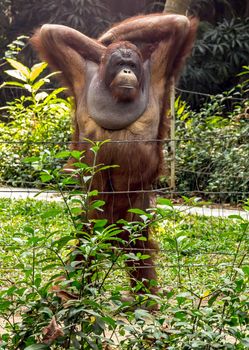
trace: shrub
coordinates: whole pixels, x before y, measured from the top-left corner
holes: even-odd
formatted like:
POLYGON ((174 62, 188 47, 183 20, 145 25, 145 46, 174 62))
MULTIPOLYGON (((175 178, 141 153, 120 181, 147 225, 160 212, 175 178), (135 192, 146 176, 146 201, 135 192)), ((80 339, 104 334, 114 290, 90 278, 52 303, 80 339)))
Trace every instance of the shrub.
MULTIPOLYGON (((52 204, 50 209, 44 211, 45 205, 36 206, 31 213, 33 217, 38 216, 34 228, 33 223, 27 224, 20 230, 13 232, 14 238, 4 236, 5 243, 11 248, 10 241, 17 242, 18 249, 15 248, 16 268, 10 272, 0 293, 0 315, 6 321, 6 329, 0 340, 0 349, 89 349, 108 349, 108 344, 114 344, 113 339, 109 339, 105 332, 125 332, 124 327, 115 320, 115 316, 127 312, 131 308, 137 307, 136 317, 144 317, 149 313, 138 308, 142 305, 155 305, 157 297, 144 294, 135 293, 142 288, 141 281, 134 289, 135 295, 131 301, 123 301, 121 291, 130 290, 129 285, 123 286, 113 285, 113 278, 119 279, 127 259, 145 259, 149 256, 139 253, 128 250, 134 240, 146 240, 142 235, 144 229, 149 223, 153 215, 144 213, 144 220, 140 222, 130 223, 123 220, 118 223, 109 225, 106 220, 90 220, 88 214, 93 210, 102 210, 104 202, 97 199, 98 192, 86 190, 91 187, 92 177, 97 173, 112 166, 95 165, 91 168, 84 163, 84 152, 71 151, 73 152, 60 152, 56 157, 64 157, 73 156, 76 160, 74 173, 70 176, 56 169, 42 172, 41 177, 46 183, 51 181, 60 192, 65 204, 64 209, 61 204, 52 204), (125 231, 130 239, 123 239, 118 235, 125 231), (17 309, 22 320, 16 321, 11 315, 17 315, 17 309), (68 184, 75 184, 73 191, 68 191, 68 184), (42 234, 40 228, 43 223, 45 229, 42 234), (11 283, 18 278, 18 283, 11 283), (17 278, 16 271, 20 271, 17 278), (63 224, 65 229, 60 230, 63 224), (67 212, 67 221, 65 217, 67 212)), ((90 149, 96 157, 102 143, 95 142, 90 149)), ((3 269, 10 260, 13 264, 13 258, 5 259, 2 254, 3 269)), ((28 203, 27 212, 31 208, 28 203)), ((20 206, 16 209, 21 213, 20 206)))
MULTIPOLYGON (((202 23, 202 30, 196 43, 190 60, 189 60, 181 80, 181 87, 188 90, 213 94, 218 94, 233 87, 235 83, 235 77, 241 70, 242 66, 248 64, 249 46, 249 19, 242 20, 234 18, 230 20, 224 20, 216 26, 211 25, 206 23, 202 23)), ((198 107, 201 100, 203 103, 203 97, 199 95, 186 95, 193 108, 198 107)))
POLYGON ((178 116, 177 123, 177 137, 179 141, 177 145, 177 186, 180 191, 206 192, 209 197, 216 200, 222 200, 236 202, 242 199, 247 199, 249 194, 249 181, 248 177, 249 167, 249 148, 248 144, 249 130, 249 117, 248 110, 249 102, 245 100, 239 99, 234 102, 233 98, 242 97, 246 86, 239 86, 229 92, 210 98, 210 102, 204 104, 198 113, 190 110, 184 102, 177 101, 178 116), (227 105, 230 104, 232 112, 227 114, 227 105))
POLYGON ((0 151, 1 155, 0 174, 0 183, 5 184, 24 186, 28 186, 35 183, 39 179, 37 172, 44 168, 49 169, 59 165, 54 160, 54 154, 60 150, 67 148, 67 143, 71 134, 70 119, 70 110, 71 106, 69 101, 59 97, 59 94, 63 92, 63 88, 56 89, 50 92, 43 89, 50 82, 50 78, 53 74, 42 77, 40 76, 48 64, 39 62, 30 69, 14 59, 6 59, 13 69, 5 71, 7 74, 16 80, 5 82, 2 86, 14 87, 22 89, 23 93, 20 98, 16 98, 0 110, 2 112, 1 119, 5 121, 0 123, 1 134, 0 137, 0 151), (39 155, 39 161, 31 166, 23 162, 24 157, 35 157, 39 155))

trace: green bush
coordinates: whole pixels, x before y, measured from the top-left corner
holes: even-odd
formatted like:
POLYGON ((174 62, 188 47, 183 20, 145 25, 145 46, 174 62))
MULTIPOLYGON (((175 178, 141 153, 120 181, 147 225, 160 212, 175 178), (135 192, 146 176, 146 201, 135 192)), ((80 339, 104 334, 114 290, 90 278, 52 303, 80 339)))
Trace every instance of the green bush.
MULTIPOLYGON (((236 19, 234 18, 230 20, 225 19, 216 26, 206 23, 201 23, 199 36, 194 47, 191 58, 188 62, 181 80, 180 87, 187 90, 213 94, 218 94, 233 87, 236 82, 235 77, 241 70, 242 66, 248 64, 249 48, 249 20, 236 19)), ((200 95, 190 95, 186 94, 183 98, 187 98, 191 105, 198 108, 201 101, 205 99, 200 95)))
POLYGON ((10 87, 22 89, 23 93, 20 98, 16 98, 4 107, 0 109, 2 122, 0 124, 0 151, 1 155, 0 172, 0 183, 17 186, 26 186, 35 185, 38 179, 38 173, 43 168, 48 169, 58 166, 54 159, 55 153, 68 147, 67 143, 71 133, 70 112, 71 106, 69 101, 59 97, 59 95, 64 89, 62 88, 56 89, 50 92, 43 89, 49 81, 52 74, 42 77, 40 77, 47 65, 46 63, 40 63, 35 65, 30 69, 14 59, 6 59, 13 69, 5 71, 7 74, 15 80, 4 83, 2 87, 10 87), (39 160, 31 166, 22 160, 27 157, 39 157, 39 160))
POLYGON ((16 36, 22 34, 30 34, 36 28, 45 23, 53 23, 67 25, 81 31, 90 36, 95 36, 104 31, 106 27, 110 24, 110 12, 103 1, 99 0, 44 0, 41 2, 34 0, 29 1, 23 0, 15 0, 11 7, 11 13, 12 17, 11 30, 12 38, 9 34, 9 39, 13 39, 13 34, 16 36))
MULTIPOLYGON (((9 271, 8 278, 0 278, 0 282, 5 281, 0 293, 0 318, 5 322, 5 329, 0 340, 0 349, 12 350, 17 349, 86 349, 108 349, 108 344, 114 344, 113 339, 108 340, 107 331, 125 333, 125 328, 117 323, 115 317, 137 307, 136 318, 144 317, 149 313, 140 309, 141 305, 150 307, 154 306, 158 297, 146 294, 140 294, 141 289, 147 293, 147 289, 141 281, 134 288, 134 298, 129 301, 122 300, 122 291, 132 291, 127 284, 118 285, 117 282, 123 274, 125 260, 145 260, 149 256, 129 249, 136 239, 144 241, 143 233, 154 215, 143 212, 143 221, 132 223, 123 220, 116 224, 108 224, 106 220, 89 220, 89 213, 94 210, 101 211, 104 202, 98 199, 98 191, 90 191, 93 177, 96 173, 111 167, 96 164, 91 168, 84 163, 84 152, 58 152, 57 157, 66 157, 70 155, 76 159, 75 170, 70 176, 57 169, 41 172, 41 178, 46 183, 52 182, 54 188, 60 191, 64 203, 36 204, 29 201, 20 203, 10 214, 11 203, 0 203, 0 213, 3 223, 4 237, 0 243, 6 254, 0 253, 0 269, 9 271), (15 230, 8 222, 9 215, 16 220, 15 230), (68 184, 74 184, 77 189, 68 190, 68 184), (127 235, 127 239, 119 237, 124 231, 127 235), (10 316, 19 314, 19 320, 10 316), (8 269, 11 263, 14 268, 8 269), (3 206, 9 207, 7 212, 3 206)), ((90 151, 94 153, 95 159, 103 142, 91 143, 90 151)))
POLYGON ((228 93, 211 98, 210 102, 204 104, 199 112, 191 111, 183 102, 177 101, 178 118, 177 119, 177 137, 179 140, 177 144, 177 186, 180 191, 206 192, 207 197, 216 200, 229 201, 236 202, 243 199, 247 199, 249 194, 249 146, 248 142, 249 134, 249 115, 248 113, 249 101, 243 101, 237 100, 231 104, 234 98, 242 97, 241 91, 246 88, 239 86, 228 93), (227 115, 228 103, 233 111, 227 115))

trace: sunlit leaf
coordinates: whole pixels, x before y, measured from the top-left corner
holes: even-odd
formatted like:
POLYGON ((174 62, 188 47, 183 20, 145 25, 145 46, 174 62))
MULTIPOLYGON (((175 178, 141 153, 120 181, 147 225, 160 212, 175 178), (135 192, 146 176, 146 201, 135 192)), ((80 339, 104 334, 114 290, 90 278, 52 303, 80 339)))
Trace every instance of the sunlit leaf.
POLYGON ((162 197, 158 198, 157 199, 157 204, 165 206, 173 207, 173 205, 171 201, 172 200, 170 200, 166 198, 160 198, 162 197))
POLYGON ((42 344, 34 344, 32 345, 31 345, 27 347, 24 348, 24 350, 50 350, 50 347, 48 345, 42 344))
POLYGON ((50 209, 52 210, 45 211, 45 212, 41 214, 41 217, 45 219, 46 218, 51 218, 55 217, 61 213, 61 210, 59 209, 50 209))
POLYGON ((31 70, 29 78, 32 83, 44 70, 47 66, 47 63, 43 62, 36 64, 31 68, 31 70))
POLYGON ((30 72, 29 68, 25 66, 21 63, 20 62, 10 58, 7 59, 7 60, 10 65, 18 71, 24 76, 25 76, 27 80, 28 79, 30 74, 30 72))
POLYGON ((45 91, 43 91, 41 92, 36 94, 35 96, 35 100, 38 102, 39 102, 45 99, 48 95, 45 91))
POLYGON ((5 73, 12 77, 14 77, 16 79, 21 80, 25 82, 27 82, 27 80, 25 76, 19 71, 15 70, 6 70, 5 73))

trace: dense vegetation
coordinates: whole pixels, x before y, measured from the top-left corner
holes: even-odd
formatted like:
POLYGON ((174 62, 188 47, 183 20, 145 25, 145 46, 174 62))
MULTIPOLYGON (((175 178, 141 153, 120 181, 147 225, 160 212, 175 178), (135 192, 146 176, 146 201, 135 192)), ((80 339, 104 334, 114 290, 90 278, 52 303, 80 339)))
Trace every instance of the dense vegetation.
MULTIPOLYGON (((88 212, 101 209, 104 203, 96 199, 97 191, 87 192, 94 174, 102 169, 103 165, 88 167, 84 162, 84 153, 68 151, 71 132, 70 112, 71 104, 64 94, 64 89, 55 88, 51 82, 52 74, 46 73, 46 63, 24 64, 26 58, 33 59, 25 50, 24 38, 19 38, 10 45, 3 59, 4 74, 1 79, 2 105, 0 112, 0 185, 49 187, 60 192, 59 202, 46 202, 30 200, 14 201, 7 199, 0 199, 0 350, 61 350, 65 349, 96 350, 209 350, 220 349, 243 350, 249 348, 249 299, 248 221, 236 215, 226 219, 186 215, 185 209, 176 210, 168 199, 158 199, 158 206, 149 212, 133 209, 141 217, 141 222, 129 223, 124 221, 108 226, 105 220, 88 221, 88 212), (134 240, 143 240, 141 233, 149 225, 160 244, 158 263, 159 282, 161 289, 159 295, 152 297, 141 283, 131 290, 125 272, 125 261, 146 259, 147 255, 127 250, 127 246, 134 240), (70 155, 79 161, 74 173, 70 177, 60 170, 62 165, 70 155), (130 233, 130 242, 125 242, 118 236, 122 229, 130 233), (74 258, 79 254, 85 258, 80 262, 74 258), (157 303, 159 311, 151 313, 157 303)), ((179 96, 176 101, 177 189, 187 205, 198 205, 197 199, 188 197, 195 196, 214 201, 242 202, 249 211, 249 162, 248 41, 248 21, 234 18, 248 14, 248 8, 244 1, 200 0, 191 8, 210 24, 202 23, 194 52, 180 86, 213 95, 199 98, 188 94, 179 96), (218 24, 221 15, 227 17, 218 24)), ((0 47, 4 47, 23 30, 27 35, 34 25, 45 21, 65 23, 94 36, 114 19, 106 9, 106 1, 71 1, 45 0, 41 9, 38 1, 4 0, 0 2, 0 47)), ((151 1, 145 11, 160 10, 164 2, 151 1)), ((96 155, 101 144, 91 143, 92 152, 96 155)), ((128 16, 127 1, 120 1, 128 16)), ((121 18, 125 14, 119 13, 115 18, 121 18)))
MULTIPOLYGON (((247 92, 248 88, 248 68, 244 68, 244 82, 229 91, 219 95, 209 98, 198 111, 194 111, 179 97, 176 102, 177 118, 176 130, 177 144, 177 188, 181 193, 204 196, 215 201, 226 201, 237 202, 242 199, 247 199, 249 192, 249 183, 247 175, 249 171, 248 152, 248 132, 249 128, 247 92)), ((9 102, 7 106, 2 108, 1 138, 0 151, 3 156, 0 166, 0 183, 5 184, 28 187, 39 186, 40 180, 40 171, 60 167, 60 161, 53 158, 59 150, 68 149, 71 131, 70 124, 70 102, 58 96, 64 89, 46 90, 47 84, 51 75, 43 77, 46 64, 36 64, 30 69, 14 59, 8 59, 8 64, 13 68, 5 72, 16 80, 8 81, 3 85, 10 87, 17 87, 23 91, 21 97, 9 102), (23 160, 32 156, 37 162, 28 163, 23 160)))
MULTIPOLYGON (((248 146, 249 130, 249 117, 248 110, 249 102, 246 96, 248 89, 248 82, 246 82, 225 93, 209 98, 208 102, 204 103, 198 112, 191 110, 185 103, 178 100, 176 104, 177 110, 177 151, 177 189, 183 192, 202 195, 203 194, 217 202, 222 201, 229 201, 237 203, 242 199, 247 199, 249 194, 249 181, 248 177, 249 167, 248 158, 249 150, 248 146)), ((247 67, 245 74, 249 72, 247 67)))
MULTIPOLYGON (((243 65, 248 65, 249 48, 248 43, 248 23, 246 19, 249 15, 249 6, 247 1, 239 0, 194 0, 188 12, 198 16, 201 20, 197 43, 188 67, 179 86, 188 90, 194 90, 199 92, 214 93, 221 92, 230 88, 235 84, 235 75, 240 72, 243 65)), ((68 25, 81 31, 88 35, 96 37, 112 24, 125 17, 137 14, 163 10, 165 1, 142 0, 122 1, 116 2, 112 0, 97 1, 81 0, 77 1, 73 0, 68 1, 48 0, 42 2, 34 0, 28 2, 24 0, 2 0, 0 6, 0 44, 1 52, 5 51, 8 44, 20 35, 31 35, 35 28, 44 23, 59 23, 68 25)), ((30 66, 34 64, 35 56, 27 45, 22 52, 21 61, 30 66)), ((192 98, 190 94, 186 95, 195 109, 203 99, 198 96, 192 98)), ((1 90, 1 104, 10 98, 9 90, 1 90)), ((4 79, 0 70, 0 82, 4 79)))
MULTIPOLYGON (((241 71, 243 66, 248 65, 249 49, 249 18, 244 20, 232 18, 231 20, 224 19, 216 25, 212 25, 207 23, 201 23, 200 28, 200 33, 198 37, 191 57, 188 62, 181 80, 179 87, 191 91, 199 93, 205 93, 214 95, 233 88, 234 85, 241 80, 237 76, 241 71)), ((198 109, 202 105, 205 100, 205 96, 186 93, 182 96, 191 103, 192 108, 198 109)), ((225 106, 229 109, 229 105, 225 106)))
POLYGON ((2 156, 2 160, 0 166, 0 182, 6 185, 31 187, 36 186, 39 179, 39 171, 47 169, 55 168, 61 165, 55 159, 55 155, 59 150, 68 149, 71 132, 71 124, 70 120, 71 106, 69 101, 58 96, 65 90, 61 88, 49 90, 44 89, 50 81, 50 77, 55 74, 46 75, 41 76, 47 65, 43 63, 36 64, 30 69, 14 59, 8 59, 8 63, 12 69, 5 71, 8 75, 17 80, 4 83, 4 87, 19 88, 22 92, 19 97, 15 98, 4 107, 1 111, 2 122, 0 122, 0 151, 2 156), (37 157, 37 162, 31 165, 23 160, 28 157, 37 157))
MULTIPOLYGON (((81 223, 81 246, 76 248, 77 236, 77 223, 79 196, 79 191, 76 197, 71 195, 66 202, 66 206, 62 203, 47 203, 31 200, 20 201, 0 200, 1 229, 0 252, 0 280, 1 284, 0 299, 0 331, 2 335, 0 341, 0 349, 7 350, 21 349, 30 350, 46 349, 123 350, 156 350, 231 349, 242 350, 248 348, 249 326, 248 312, 249 272, 248 247, 248 222, 237 216, 229 219, 192 216, 174 210, 170 201, 161 200, 162 207, 155 212, 152 228, 160 243, 161 251, 158 263, 158 269, 161 292, 158 296, 145 295, 138 294, 139 286, 133 291, 137 297, 125 299, 123 294, 131 291, 124 271, 124 261, 131 258, 142 259, 146 257, 117 249, 111 249, 112 242, 119 240, 118 235, 121 226, 105 227, 106 222, 98 221, 91 225, 94 235, 87 235, 81 223), (146 305, 151 307, 156 301, 160 308, 155 314, 143 308, 146 305), (75 254, 80 252, 86 259, 80 264, 74 261, 75 254), (54 292, 62 289, 68 292, 60 293, 54 292), (64 299, 62 303, 58 295, 64 299)), ((131 239, 139 239, 140 226, 136 223, 128 225, 122 222, 131 234, 131 239)), ((143 220, 142 227, 152 220, 149 214, 141 213, 143 220)))

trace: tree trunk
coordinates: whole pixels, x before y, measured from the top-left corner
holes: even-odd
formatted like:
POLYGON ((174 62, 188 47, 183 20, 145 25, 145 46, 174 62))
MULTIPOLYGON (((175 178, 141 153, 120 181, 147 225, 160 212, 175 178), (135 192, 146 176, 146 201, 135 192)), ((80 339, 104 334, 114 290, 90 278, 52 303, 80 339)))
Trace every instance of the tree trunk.
POLYGON ((165 5, 164 12, 171 13, 179 14, 184 15, 186 15, 188 8, 191 2, 191 0, 167 0, 165 5))
POLYGON ((249 17, 249 4, 247 1, 246 6, 244 17, 246 18, 249 17))

